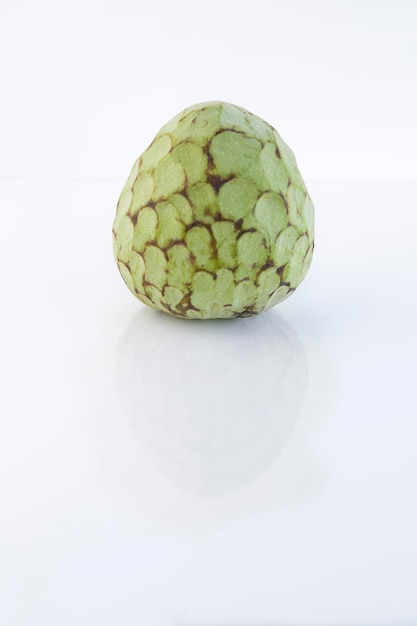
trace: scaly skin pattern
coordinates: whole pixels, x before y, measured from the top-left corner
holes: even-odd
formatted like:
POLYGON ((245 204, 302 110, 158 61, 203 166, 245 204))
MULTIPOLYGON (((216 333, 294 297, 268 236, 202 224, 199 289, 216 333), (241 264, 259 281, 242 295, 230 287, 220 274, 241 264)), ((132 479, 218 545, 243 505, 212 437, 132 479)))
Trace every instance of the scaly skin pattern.
POLYGON ((114 255, 123 279, 132 293, 145 304, 178 317, 199 319, 245 317, 257 314, 275 305, 290 295, 304 278, 310 266, 314 245, 314 209, 292 152, 275 130, 262 119, 239 107, 223 102, 209 102, 187 108, 162 127, 151 144, 135 163, 120 196, 113 228, 114 255))

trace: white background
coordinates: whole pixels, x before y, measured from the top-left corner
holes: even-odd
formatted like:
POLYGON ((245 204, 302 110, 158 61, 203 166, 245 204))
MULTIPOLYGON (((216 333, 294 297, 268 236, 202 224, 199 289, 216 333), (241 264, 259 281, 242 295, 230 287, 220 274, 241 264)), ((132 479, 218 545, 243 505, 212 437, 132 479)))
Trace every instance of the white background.
POLYGON ((414 141, 417 133, 416 42, 416 1, 358 0, 349 1, 237 2, 213 0, 208 3, 129 0, 61 3, 2 0, 0 11, 1 126, 2 150, 0 170, 4 176, 125 178, 132 163, 164 122, 192 103, 220 99, 236 103, 270 121, 294 149, 306 177, 317 179, 399 179, 415 177, 414 141))
POLYGON ((156 626, 312 626, 412 625, 417 622, 416 356, 417 350, 417 213, 416 146, 417 3, 412 1, 222 2, 74 2, 70 4, 3 0, 0 9, 0 214, 1 221, 0 396, 0 624, 7 626, 137 625, 156 626), (272 123, 294 151, 317 210, 317 243, 310 274, 294 295, 277 308, 254 319, 225 322, 184 322, 144 309, 125 288, 112 258, 111 227, 118 195, 132 165, 162 124, 191 103, 220 99, 243 106, 272 123))

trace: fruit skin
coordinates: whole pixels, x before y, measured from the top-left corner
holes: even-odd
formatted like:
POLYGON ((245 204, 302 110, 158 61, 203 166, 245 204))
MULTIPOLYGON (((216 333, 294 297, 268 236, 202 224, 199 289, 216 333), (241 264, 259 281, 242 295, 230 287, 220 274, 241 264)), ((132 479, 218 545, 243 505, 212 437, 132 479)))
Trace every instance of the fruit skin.
POLYGON ((124 281, 133 294, 145 304, 178 317, 199 319, 245 317, 252 316, 272 307, 290 295, 303 280, 310 266, 314 245, 314 209, 292 152, 274 128, 260 118, 240 107, 222 102, 209 102, 188 107, 162 127, 151 144, 135 163, 120 196, 113 228, 114 255, 124 281))

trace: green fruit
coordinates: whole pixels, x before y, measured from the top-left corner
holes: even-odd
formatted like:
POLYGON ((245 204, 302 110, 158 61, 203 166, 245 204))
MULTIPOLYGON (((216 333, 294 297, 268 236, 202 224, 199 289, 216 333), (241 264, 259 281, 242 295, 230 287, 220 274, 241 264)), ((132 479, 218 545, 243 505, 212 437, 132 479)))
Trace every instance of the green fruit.
POLYGON ((239 107, 221 102, 210 102, 192 106, 179 114, 164 126, 134 165, 120 196, 113 228, 115 258, 124 281, 135 296, 147 305, 178 317, 199 319, 243 317, 257 314, 275 305, 290 295, 304 278, 310 265, 314 244, 314 209, 292 152, 273 128, 260 118, 239 107))

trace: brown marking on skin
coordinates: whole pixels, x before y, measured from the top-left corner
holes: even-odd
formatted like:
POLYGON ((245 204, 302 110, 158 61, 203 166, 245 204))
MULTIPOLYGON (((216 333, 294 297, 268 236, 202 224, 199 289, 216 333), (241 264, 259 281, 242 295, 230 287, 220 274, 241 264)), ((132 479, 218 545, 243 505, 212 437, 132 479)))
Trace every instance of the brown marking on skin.
POLYGON ((152 246, 159 247, 157 244, 157 241, 154 239, 155 240, 147 241, 144 246, 144 252, 148 246, 152 246))
MULTIPOLYGON (((161 304, 167 312, 175 316, 178 315, 182 317, 186 317, 182 314, 178 313, 165 301, 161 301, 161 304)), ((165 285, 162 291, 163 298, 164 296, 165 298, 165 293, 166 285, 165 285)))
POLYGON ((281 159, 281 155, 278 147, 277 145, 275 151, 275 156, 279 159, 281 159))
POLYGON ((139 211, 136 211, 132 216, 130 213, 128 214, 134 226, 136 226, 136 225, 138 218, 139 211))
POLYGON ((213 187, 217 194, 222 186, 226 183, 235 178, 236 178, 236 174, 232 174, 226 178, 222 178, 216 175, 206 172, 206 179, 209 184, 213 187))
MULTIPOLYGON (((182 114, 177 123, 177 125, 174 130, 176 130, 181 121, 182 121, 192 112, 187 109, 185 109, 182 113, 182 114)), ((199 113, 197 112, 196 112, 197 114, 199 113)))
POLYGON ((225 132, 231 132, 242 135, 248 138, 257 141, 263 147, 263 143, 258 138, 252 137, 249 133, 245 131, 241 131, 231 127, 222 127, 213 135, 205 146, 204 145, 203 151, 208 157, 208 169, 212 169, 214 163, 213 158, 210 152, 211 143, 216 136, 221 134, 225 132))
MULTIPOLYGON (((298 204, 297 204, 296 208, 296 212, 299 218, 301 218, 301 220, 304 220, 304 216, 302 212, 302 206, 298 204)), ((304 203, 305 201, 305 196, 303 202, 304 203)))
POLYGON ((187 189, 189 186, 189 184, 187 172, 184 166, 182 166, 182 167, 184 174, 184 182, 183 189, 187 189))
POLYGON ((240 219, 235 222, 234 221, 234 226, 236 230, 240 230, 242 226, 243 222, 243 220, 241 217, 240 219))
POLYGON ((161 247, 162 252, 166 252, 173 247, 179 245, 183 245, 181 246, 187 247, 185 241, 182 239, 172 239, 167 246, 163 247, 161 247))
POLYGON ((180 190, 182 191, 178 191, 171 195, 175 196, 176 195, 181 196, 188 201, 189 201, 186 193, 184 190, 180 190))
POLYGON ((288 213, 289 206, 288 208, 288 202, 286 198, 282 192, 281 190, 278 194, 282 200, 285 207, 288 213))
MULTIPOLYGON (((249 117, 245 115, 245 120, 248 125, 248 130, 241 131, 234 128, 227 128, 224 130, 234 132, 245 135, 247 138, 255 140, 261 145, 261 149, 265 147, 265 141, 258 136, 257 137, 257 132, 252 125, 249 117)), ((270 142, 270 140, 266 140, 266 144, 270 142)))
POLYGON ((202 267, 201 270, 209 274, 213 277, 214 280, 217 280, 217 275, 215 271, 210 271, 208 270, 204 267, 202 267))
POLYGON ((191 292, 188 292, 188 293, 184 295, 180 302, 176 305, 176 309, 185 316, 186 316, 187 311, 192 310, 199 312, 198 311, 200 310, 198 309, 192 305, 191 300, 191 292))
POLYGON ((144 252, 140 251, 139 251, 132 246, 132 252, 133 252, 142 258, 143 262, 145 262, 144 259, 144 252))
POLYGON ((178 317, 184 319, 187 317, 186 314, 182 313, 177 310, 173 311, 175 310, 171 309, 172 313, 173 316, 178 317))
POLYGON ((207 230, 207 229, 210 230, 210 225, 204 222, 199 221, 195 221, 190 224, 185 226, 186 233, 187 232, 190 230, 195 227, 202 227, 207 230))
POLYGON ((235 317, 241 317, 239 318, 249 317, 253 316, 257 314, 257 312, 255 309, 255 304, 246 307, 240 312, 235 315, 235 317))
POLYGON ((215 169, 215 165, 213 157, 211 153, 210 152, 210 142, 204 146, 203 149, 203 153, 207 156, 207 160, 206 175, 207 175, 215 169))
POLYGON ((273 267, 274 264, 273 263, 271 259, 268 259, 265 263, 260 269, 260 273, 261 272, 269 268, 273 267))
POLYGON ((190 256, 190 264, 194 266, 195 268, 196 264, 196 258, 194 254, 191 250, 189 250, 190 256))
POLYGON ((258 231, 256 229, 252 227, 252 228, 247 229, 240 232, 238 235, 237 239, 240 239, 244 234, 249 233, 254 233, 258 231))
POLYGON ((228 127, 229 128, 224 128, 217 132, 213 137, 224 132, 232 132, 246 137, 249 139, 257 141, 258 144, 263 148, 265 144, 264 143, 260 138, 251 135, 250 132, 245 131, 241 131, 237 129, 228 127))
POLYGON ((211 174, 207 174, 206 177, 208 183, 213 187, 216 192, 217 194, 224 183, 225 181, 220 177, 216 175, 211 174))
POLYGON ((187 191, 188 193, 188 189, 186 187, 179 192, 178 193, 184 197, 193 209, 194 207, 195 209, 195 205, 194 203, 189 197, 187 191))
POLYGON ((276 274, 279 275, 281 280, 282 280, 283 273, 285 269, 286 265, 286 264, 276 269, 276 274))
POLYGON ((308 246, 308 247, 303 258, 303 263, 310 252, 311 251, 313 251, 314 247, 314 243, 313 243, 308 246))
POLYGON ((203 148, 202 146, 203 153, 207 155, 209 158, 209 160, 213 161, 212 155, 210 153, 210 139, 209 141, 203 148))
POLYGON ((118 263, 123 265, 128 269, 129 273, 131 273, 131 269, 129 263, 124 261, 120 259, 118 259, 118 263))
MULTIPOLYGON (((276 131, 276 129, 270 124, 264 120, 262 120, 264 124, 265 125, 272 131, 275 133, 276 131)), ((249 113, 250 116, 258 117, 248 111, 245 110, 240 107, 236 107, 238 108, 244 112, 249 113)))
POLYGON ((210 242, 212 251, 211 256, 211 260, 217 263, 218 263, 218 255, 217 242, 214 236, 211 226, 211 224, 209 224, 205 227, 209 230, 210 238, 210 242))
MULTIPOLYGON (((258 287, 259 287, 259 279, 261 275, 261 274, 264 270, 268 269, 274 265, 272 261, 269 259, 259 270, 254 281, 255 286, 258 287)), ((278 288, 279 287, 275 288, 278 289, 278 288)))
MULTIPOLYGON (((231 132, 242 135, 246 136, 249 138, 251 138, 247 131, 242 131, 232 127, 222 127, 213 135, 213 139, 216 136, 225 132, 231 132)), ((254 140, 255 138, 258 142, 259 141, 257 138, 253 137, 254 140)))

